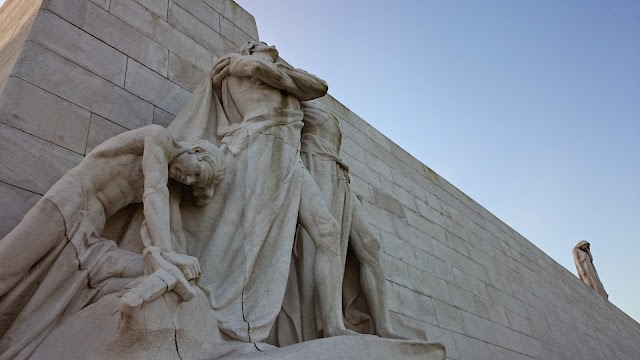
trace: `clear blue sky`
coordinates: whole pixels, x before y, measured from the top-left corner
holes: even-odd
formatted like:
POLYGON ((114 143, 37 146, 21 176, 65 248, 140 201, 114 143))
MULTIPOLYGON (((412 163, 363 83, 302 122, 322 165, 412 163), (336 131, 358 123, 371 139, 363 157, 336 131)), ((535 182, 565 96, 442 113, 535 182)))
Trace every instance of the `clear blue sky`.
POLYGON ((640 2, 574 0, 552 1, 363 1, 240 0, 236 1, 256 17, 261 39, 276 45, 286 60, 327 80, 333 96, 542 249, 571 272, 576 273, 570 249, 581 239, 591 241, 595 264, 612 302, 636 319, 640 319, 640 288, 637 277, 640 272, 640 31, 640 2))

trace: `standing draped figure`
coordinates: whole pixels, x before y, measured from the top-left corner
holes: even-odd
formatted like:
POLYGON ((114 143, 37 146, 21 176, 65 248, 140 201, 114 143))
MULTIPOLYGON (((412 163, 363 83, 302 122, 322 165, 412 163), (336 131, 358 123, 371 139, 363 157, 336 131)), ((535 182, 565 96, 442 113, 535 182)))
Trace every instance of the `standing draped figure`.
POLYGON ((590 250, 590 246, 589 242, 582 240, 573 248, 572 252, 574 260, 580 279, 588 286, 592 288, 602 296, 608 299, 608 296, 600 279, 593 263, 593 258, 590 250))

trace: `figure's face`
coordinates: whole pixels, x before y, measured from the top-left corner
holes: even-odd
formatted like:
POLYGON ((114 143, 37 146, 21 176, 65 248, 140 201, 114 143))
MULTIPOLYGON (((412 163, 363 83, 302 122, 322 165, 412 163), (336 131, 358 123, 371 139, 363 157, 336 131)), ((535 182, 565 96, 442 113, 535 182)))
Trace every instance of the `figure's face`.
POLYGON ((580 248, 584 251, 589 251, 590 247, 590 246, 587 242, 587 244, 582 245, 580 248))
POLYGON ((278 58, 279 54, 275 46, 268 46, 266 43, 262 42, 257 42, 253 47, 251 51, 251 54, 261 53, 266 55, 274 62, 276 62, 278 58))
POLYGON ((192 154, 186 151, 174 159, 169 166, 169 176, 173 179, 187 185, 204 186, 211 183, 213 172, 210 166, 207 162, 199 160, 196 154, 192 154))

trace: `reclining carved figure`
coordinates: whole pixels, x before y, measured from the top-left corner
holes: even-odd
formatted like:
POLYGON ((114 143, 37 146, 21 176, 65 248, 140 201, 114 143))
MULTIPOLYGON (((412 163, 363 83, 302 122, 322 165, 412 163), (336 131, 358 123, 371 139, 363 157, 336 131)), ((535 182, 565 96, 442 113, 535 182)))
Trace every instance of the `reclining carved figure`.
MULTIPOLYGON (((186 302, 195 295, 189 281, 200 277, 200 267, 197 258, 175 252, 172 245, 172 233, 182 229, 171 229, 171 224, 180 216, 171 216, 168 184, 169 178, 191 187, 199 204, 204 206, 213 195, 213 188, 223 175, 224 158, 220 149, 207 141, 199 140, 179 142, 173 139, 168 130, 158 125, 151 125, 123 133, 106 141, 88 154, 78 166, 72 169, 57 182, 24 217, 17 227, 0 241, 0 353, 7 358, 28 354, 61 318, 80 309, 103 295, 120 291, 133 280, 143 275, 146 262, 147 273, 156 272, 155 276, 169 283, 161 288, 174 291, 186 302), (143 202, 145 222, 142 230, 145 248, 145 261, 140 254, 120 249, 114 241, 105 239, 102 235, 107 218, 130 204, 143 202)), ((132 309, 160 295, 151 288, 144 288, 143 281, 122 298, 122 310, 132 309)))

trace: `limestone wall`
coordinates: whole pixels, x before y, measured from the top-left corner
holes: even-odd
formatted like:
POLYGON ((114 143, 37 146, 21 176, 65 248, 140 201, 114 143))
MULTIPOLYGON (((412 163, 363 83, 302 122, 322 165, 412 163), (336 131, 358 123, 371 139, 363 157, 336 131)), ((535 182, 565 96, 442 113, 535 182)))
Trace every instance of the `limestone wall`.
MULTIPOLYGON (((353 188, 363 196, 365 206, 383 242, 382 262, 387 276, 391 310, 397 327, 410 336, 428 335, 430 340, 444 342, 450 359, 640 359, 640 325, 583 285, 577 278, 466 195, 411 156, 329 95, 325 101, 341 119, 344 133, 343 158, 351 168, 353 188), (404 324, 419 329, 412 332, 404 324)), ((258 36, 254 18, 230 0, 8 0, 0 11, 0 92, 0 161, 0 237, 4 236, 51 185, 100 142, 123 131, 152 123, 166 125, 171 121, 198 82, 205 77, 217 57, 258 36)))

